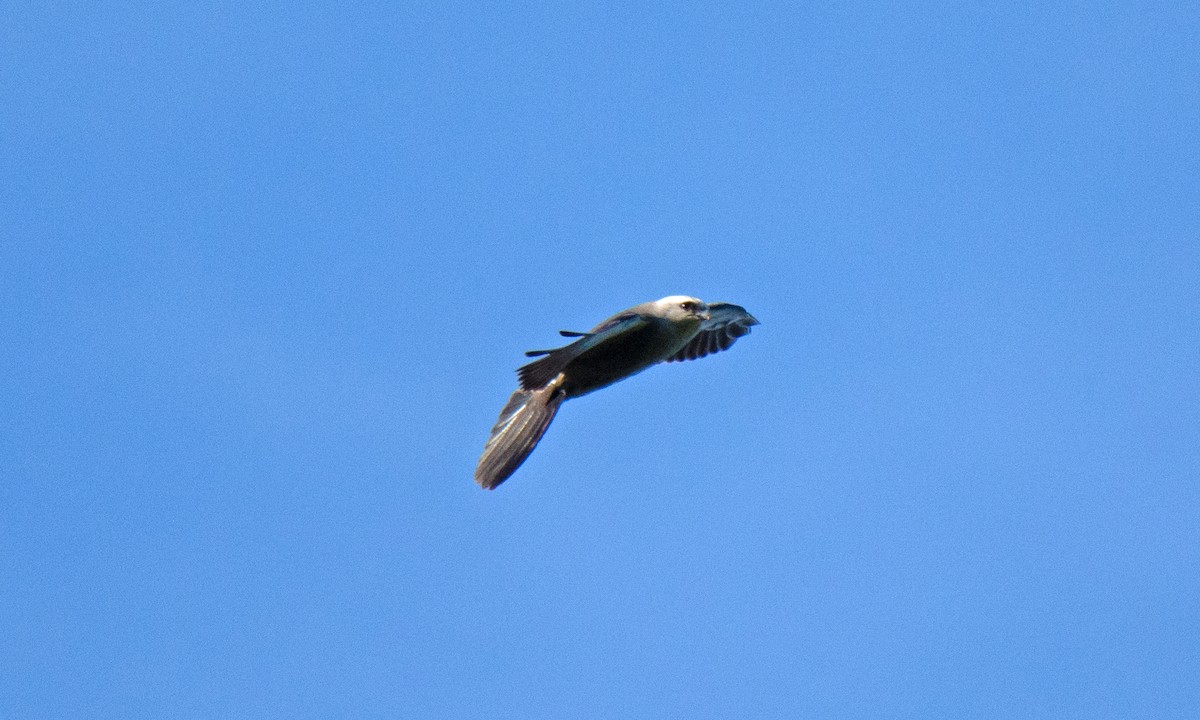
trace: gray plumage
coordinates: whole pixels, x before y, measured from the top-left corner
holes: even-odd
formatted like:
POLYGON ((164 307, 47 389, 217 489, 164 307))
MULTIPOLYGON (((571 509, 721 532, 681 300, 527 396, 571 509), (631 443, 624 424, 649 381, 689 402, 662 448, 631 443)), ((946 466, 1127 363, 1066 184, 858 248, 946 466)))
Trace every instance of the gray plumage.
POLYGON ((587 333, 560 331, 563 336, 580 338, 560 349, 527 351, 529 357, 540 357, 517 370, 520 387, 510 398, 492 430, 475 472, 475 481, 486 489, 494 489, 514 472, 531 453, 565 400, 587 394, 633 375, 657 363, 696 359, 729 348, 738 338, 747 334, 758 321, 740 306, 724 303, 706 304, 693 297, 671 296, 641 304, 608 318, 587 333))

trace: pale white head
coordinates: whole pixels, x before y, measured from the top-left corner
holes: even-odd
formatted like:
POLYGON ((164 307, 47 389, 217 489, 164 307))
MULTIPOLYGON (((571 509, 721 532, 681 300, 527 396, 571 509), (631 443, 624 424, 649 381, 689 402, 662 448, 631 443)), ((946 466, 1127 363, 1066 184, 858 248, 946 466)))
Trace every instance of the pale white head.
POLYGON ((709 313, 708 306, 702 301, 697 298, 679 295, 672 295, 653 302, 654 314, 674 322, 684 322, 691 321, 702 322, 709 319, 709 313))

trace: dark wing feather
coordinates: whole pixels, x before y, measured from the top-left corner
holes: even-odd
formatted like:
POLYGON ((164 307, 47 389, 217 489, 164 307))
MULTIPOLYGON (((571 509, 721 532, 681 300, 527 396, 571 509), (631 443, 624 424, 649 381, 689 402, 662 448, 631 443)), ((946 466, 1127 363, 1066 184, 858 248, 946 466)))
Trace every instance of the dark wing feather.
POLYGON ((647 321, 635 312, 623 312, 608 319, 575 342, 560 348, 544 351, 529 351, 544 356, 519 368, 517 372, 521 388, 525 390, 532 390, 543 387, 564 370, 571 362, 590 349, 617 336, 642 326, 647 321))
POLYGON ((493 489, 504 481, 525 461, 545 432, 565 398, 556 388, 545 388, 534 391, 519 390, 513 393, 492 430, 475 472, 475 480, 483 489, 493 489))
POLYGON ((519 382, 522 390, 534 390, 543 387, 556 377, 576 356, 573 347, 576 343, 564 347, 548 351, 530 351, 541 353, 544 357, 520 367, 517 371, 519 382))
POLYGON ((696 336, 676 354, 667 359, 668 362, 693 360, 727 349, 732 346, 736 339, 750 333, 750 328, 760 323, 741 306, 725 303, 709 304, 710 319, 704 322, 696 336))

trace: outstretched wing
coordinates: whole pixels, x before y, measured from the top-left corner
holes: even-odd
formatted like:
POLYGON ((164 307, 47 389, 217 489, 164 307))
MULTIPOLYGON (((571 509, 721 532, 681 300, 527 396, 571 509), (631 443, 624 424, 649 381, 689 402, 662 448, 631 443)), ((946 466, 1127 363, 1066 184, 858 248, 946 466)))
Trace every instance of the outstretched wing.
POLYGON ((555 386, 532 391, 520 390, 513 393, 492 430, 475 472, 475 480, 483 489, 493 489, 506 479, 525 461, 545 432, 565 397, 555 386))
POLYGON ((518 376, 522 390, 533 390, 543 387, 563 371, 570 362, 591 349, 618 336, 644 327, 648 321, 639 314, 632 312, 623 312, 605 321, 575 342, 563 347, 546 351, 531 351, 525 354, 532 356, 545 355, 541 358, 518 369, 518 376))
POLYGON ((760 323, 741 306, 725 303, 709 304, 710 319, 704 322, 696 336, 674 355, 668 358, 667 362, 694 360, 729 348, 738 338, 750 333, 750 328, 760 323))

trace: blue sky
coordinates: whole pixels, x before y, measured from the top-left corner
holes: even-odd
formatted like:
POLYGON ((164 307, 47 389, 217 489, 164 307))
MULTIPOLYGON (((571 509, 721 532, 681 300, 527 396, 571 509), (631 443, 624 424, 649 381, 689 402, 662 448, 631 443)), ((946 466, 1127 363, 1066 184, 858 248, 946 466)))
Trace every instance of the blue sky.
POLYGON ((31 4, 9 8, 0 35, 0 288, 3 372, 0 389, 0 715, 6 718, 651 717, 1195 718, 1200 711, 1200 242, 1199 13, 1182 3, 859 3, 822 6, 670 4, 209 4, 31 4), (494 494, 476 488, 470 473, 526 351, 644 300, 680 293, 745 305, 763 324, 729 352, 699 362, 664 366, 567 405, 532 458, 494 494))

